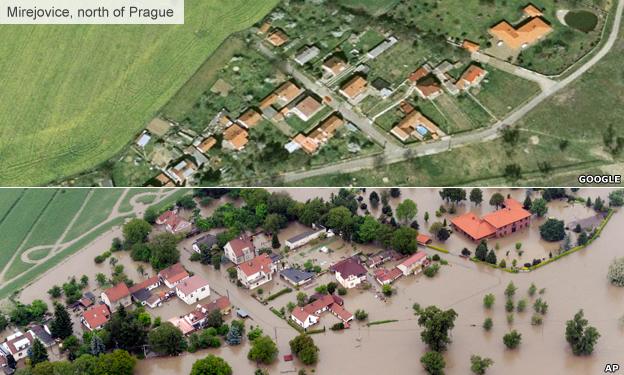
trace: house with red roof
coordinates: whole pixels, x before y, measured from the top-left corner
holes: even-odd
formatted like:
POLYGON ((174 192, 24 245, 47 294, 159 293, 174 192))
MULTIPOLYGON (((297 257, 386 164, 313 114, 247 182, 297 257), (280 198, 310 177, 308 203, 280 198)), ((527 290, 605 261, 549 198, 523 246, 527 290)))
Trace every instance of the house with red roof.
POLYGON ((395 267, 389 270, 385 268, 380 268, 375 270, 374 275, 376 281, 381 285, 386 285, 392 283, 402 276, 403 276, 403 272, 399 268, 395 267))
POLYGON ((167 268, 162 270, 158 274, 159 279, 169 288, 172 289, 179 283, 186 279, 190 276, 184 267, 179 262, 167 268))
POLYGON ((342 299, 337 296, 331 295, 324 295, 310 303, 302 307, 296 307, 291 314, 291 320, 303 328, 304 330, 319 322, 321 313, 328 311, 340 319, 345 324, 353 319, 353 315, 342 306, 343 302, 342 299))
POLYGON ((258 287, 272 280, 272 275, 276 272, 277 268, 276 264, 274 264, 272 259, 265 253, 264 253, 248 261, 241 263, 237 266, 237 271, 238 279, 246 288, 253 289, 258 287))
POLYGON ((502 237, 514 233, 519 230, 529 227, 531 217, 531 213, 523 208, 522 204, 511 198, 509 198, 504 201, 503 205, 500 209, 485 215, 481 218, 470 212, 456 217, 451 220, 452 227, 459 232, 464 234, 476 242, 489 238, 496 237, 502 237))
POLYGON ((8 336, 5 341, 1 345, 4 351, 13 356, 16 361, 17 361, 26 357, 29 349, 34 341, 34 336, 31 330, 25 333, 25 334, 18 330, 14 333, 8 336))
POLYGON ((237 265, 251 260, 257 255, 255 246, 254 246, 252 238, 243 235, 228 242, 224 247, 224 251, 225 257, 237 265))
POLYGON ((357 257, 351 257, 337 263, 329 268, 335 273, 336 280, 345 288, 354 288, 366 280, 367 271, 361 264, 357 257))
POLYGON ((467 90, 473 87, 479 86, 482 80, 484 79, 488 72, 482 68, 476 65, 472 64, 466 69, 457 81, 456 85, 459 90, 467 90))
POLYGON ((173 210, 169 210, 164 213, 157 218, 155 224, 164 226, 165 230, 173 234, 185 233, 191 230, 192 224, 188 221, 179 216, 177 212, 173 210))
POLYGON ((111 311, 114 311, 121 306, 127 307, 131 305, 131 295, 129 289, 125 283, 121 282, 112 287, 105 290, 101 293, 101 297, 102 301, 106 304, 111 311))
POLYGON ((418 274, 427 266, 429 262, 425 252, 417 252, 406 259, 395 268, 400 270, 404 276, 412 274, 418 274))
POLYGON ((417 236, 417 243, 420 245, 424 246, 429 244, 432 242, 432 238, 430 236, 423 234, 419 233, 417 236))
POLYGON ((203 305, 198 304, 195 309, 187 314, 183 318, 196 329, 200 329, 205 327, 206 318, 209 316, 212 311, 217 310, 223 315, 228 315, 231 311, 231 306, 230 302, 228 298, 223 296, 215 300, 203 305))
POLYGON ((105 304, 98 304, 83 312, 81 319, 82 324, 90 331, 96 330, 102 328, 110 318, 111 312, 105 304))
POLYGON ((210 293, 209 283, 206 279, 199 275, 194 275, 190 277, 183 280, 175 286, 176 295, 186 303, 189 304, 195 303, 205 298, 209 297, 210 293))

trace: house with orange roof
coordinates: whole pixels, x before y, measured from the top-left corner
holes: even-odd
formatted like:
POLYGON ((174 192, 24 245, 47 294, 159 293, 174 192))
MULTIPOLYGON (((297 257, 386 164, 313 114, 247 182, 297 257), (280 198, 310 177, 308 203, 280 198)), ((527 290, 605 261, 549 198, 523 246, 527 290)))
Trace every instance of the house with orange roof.
POLYGON ((344 124, 344 120, 338 116, 334 113, 325 119, 310 133, 309 137, 313 138, 319 143, 325 143, 334 136, 337 130, 344 124))
POLYGON ((267 33, 270 29, 271 25, 271 23, 267 21, 268 22, 263 22, 259 28, 258 29, 258 34, 263 34, 267 33))
POLYGON ((307 121, 317 113, 320 111, 323 106, 320 102, 311 95, 307 95, 307 96, 298 102, 297 105, 289 112, 298 116, 302 121, 307 121))
POLYGON ((407 141, 410 137, 414 136, 420 140, 424 139, 424 136, 429 135, 435 140, 444 134, 436 125, 419 111, 413 111, 406 115, 396 126, 391 129, 391 133, 403 142, 407 141))
POLYGON ((243 126, 248 129, 255 126, 256 125, 262 120, 262 117, 260 113, 259 113, 255 110, 251 108, 250 108, 242 114, 238 119, 237 122, 243 126))
POLYGON ((463 73, 457 81, 456 85, 459 90, 467 90, 473 87, 478 86, 485 77, 488 72, 482 68, 472 63, 463 73))
POLYGON ((196 147, 199 151, 205 154, 213 147, 215 146, 217 142, 216 138, 215 138, 211 136, 211 137, 206 138, 198 145, 196 147))
POLYGON ((300 95, 303 91, 301 88, 291 81, 286 81, 273 92, 277 95, 277 99, 282 102, 280 104, 285 105, 291 102, 300 95))
POLYGON ((432 238, 430 236, 420 233, 417 236, 417 243, 420 245, 427 245, 431 243, 432 242, 432 238))
POLYGON ((333 56, 324 61, 322 66, 323 70, 329 74, 330 76, 335 77, 346 69, 347 63, 342 59, 336 56, 333 56))
POLYGON ((104 304, 98 304, 83 312, 81 319, 82 324, 90 331, 96 330, 102 328, 110 318, 111 314, 108 307, 104 304))
POLYGON ((191 276, 189 274, 180 262, 172 265, 165 269, 161 270, 158 274, 159 279, 169 288, 172 289, 178 284, 191 276))
POLYGON ((173 210, 169 210, 157 217, 155 224, 164 226, 165 230, 173 234, 177 234, 187 232, 191 230, 192 224, 188 221, 179 216, 177 212, 173 210))
POLYGON ((290 319, 305 330, 319 322, 321 314, 328 311, 341 320, 346 325, 349 321, 353 320, 353 315, 344 308, 342 299, 334 295, 324 295, 310 303, 302 307, 296 307, 291 314, 290 319))
POLYGON ((286 145, 286 149, 291 153, 299 149, 301 149, 305 152, 310 155, 314 154, 319 148, 319 144, 312 138, 306 136, 300 133, 293 138, 291 142, 286 145))
POLYGON ((480 45, 467 39, 464 39, 462 43, 461 47, 471 53, 478 52, 480 48, 480 45))
POLYGON ((403 272, 399 268, 395 267, 389 270, 385 268, 379 268, 375 270, 374 275, 375 279, 380 285, 384 285, 391 284, 403 275, 403 272))
POLYGON ((248 132, 238 124, 234 124, 229 127, 223 132, 223 141, 222 145, 224 148, 231 149, 237 151, 243 150, 245 146, 248 142, 248 132))
POLYGON ((459 232, 464 234, 476 242, 489 238, 496 237, 502 237, 514 233, 519 230, 530 227, 531 213, 523 208, 522 204, 511 198, 504 200, 503 207, 480 218, 471 212, 466 213, 456 217, 451 220, 452 227, 459 232))
POLYGON ((517 26, 513 26, 506 21, 502 21, 490 28, 489 32, 497 41, 497 45, 505 45, 513 50, 524 49, 542 39, 553 30, 551 25, 546 22, 542 17, 543 13, 535 6, 530 4, 522 10, 527 17, 517 26))
POLYGON ((129 289, 125 283, 121 282, 112 287, 105 290, 101 293, 101 298, 102 300, 112 312, 121 306, 127 307, 132 304, 131 297, 129 289))
POLYGON ((272 280, 272 275, 276 272, 277 267, 267 253, 264 253, 248 261, 242 263, 237 266, 237 273, 238 279, 242 284, 245 287, 249 289, 254 289, 272 280))
POLYGON ((367 80, 363 77, 359 75, 355 75, 345 83, 339 90, 341 94, 350 100, 355 100, 361 95, 365 93, 368 86, 367 80))
POLYGON ((267 41, 271 44, 276 47, 279 47, 283 45, 288 42, 289 39, 286 33, 279 29, 274 29, 267 37, 267 41))
POLYGON ((252 238, 243 235, 228 242, 224 247, 224 256, 237 265, 244 262, 249 261, 256 256, 256 249, 254 244, 252 238))

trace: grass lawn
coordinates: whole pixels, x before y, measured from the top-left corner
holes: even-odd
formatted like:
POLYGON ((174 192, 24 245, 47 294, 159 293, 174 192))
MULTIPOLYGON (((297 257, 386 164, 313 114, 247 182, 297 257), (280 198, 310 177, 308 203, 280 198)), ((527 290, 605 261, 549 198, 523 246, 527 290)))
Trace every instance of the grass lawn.
POLYGON ((0 157, 4 164, 0 174, 0 185, 39 185, 92 168, 117 154, 145 125, 231 33, 248 27, 261 18, 277 4, 278 0, 260 0, 251 2, 242 0, 216 1, 187 0, 185 25, 132 25, 109 27, 93 25, 51 25, 47 26, 1 25, 0 32, 3 42, 0 46, 0 79, 4 84, 0 96, 0 157))
POLYGON ((325 106, 307 121, 304 121, 294 114, 287 116, 285 120, 295 133, 307 133, 319 124, 319 122, 328 116, 333 110, 330 106, 325 106))
POLYGON ((124 190, 122 189, 95 189, 92 194, 84 209, 72 227, 67 233, 66 240, 71 240, 79 236, 107 219, 111 212, 114 205, 122 194, 124 190))
POLYGON ((13 206, 24 193, 24 189, 6 189, 4 194, 0 195, 0 222, 1 224, 5 217, 10 211, 13 206))
POLYGON ((40 249, 31 252, 28 254, 28 258, 34 261, 37 261, 42 259, 46 257, 49 253, 51 249, 51 247, 48 247, 40 249))
POLYGON ((480 89, 472 89, 471 92, 480 102, 499 118, 503 117, 529 99, 540 92, 539 85, 535 83, 497 69, 491 66, 487 66, 488 74, 482 83, 480 89))
POLYGON ((495 120, 490 114, 471 97, 469 95, 463 94, 455 97, 457 103, 460 109, 469 116, 473 125, 472 129, 483 127, 492 124, 495 120))
POLYGON ((369 82, 379 77, 390 83, 395 87, 408 78, 409 74, 413 72, 425 62, 427 61, 431 53, 425 44, 408 39, 401 39, 395 45, 373 60, 368 62, 371 68, 369 75, 369 82))

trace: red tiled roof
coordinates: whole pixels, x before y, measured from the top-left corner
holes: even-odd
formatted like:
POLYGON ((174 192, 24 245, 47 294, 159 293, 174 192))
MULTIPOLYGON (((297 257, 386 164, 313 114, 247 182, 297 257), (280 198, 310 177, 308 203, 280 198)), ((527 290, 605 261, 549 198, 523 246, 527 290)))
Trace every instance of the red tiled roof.
POLYGON ((143 289, 144 289, 151 285, 158 283, 158 276, 153 276, 140 283, 133 285, 130 289, 129 287, 129 291, 131 294, 143 289))
POLYGON ((303 322, 311 315, 313 314, 311 313, 310 313, 302 307, 297 307, 292 311, 292 315, 300 321, 303 322))
POLYGON ((352 314, 341 306, 337 304, 332 304, 330 308, 333 313, 340 318, 343 322, 347 322, 353 318, 353 314, 352 314))
POLYGON ((33 336, 30 332, 26 332, 26 333, 16 337, 10 340, 7 340, 5 343, 8 347, 12 355, 16 354, 22 350, 24 350, 24 348, 19 349, 14 345, 18 342, 22 340, 27 339, 31 345, 34 340, 33 336))
POLYGON ((518 202, 511 198, 504 201, 504 207, 483 217, 483 220, 487 222, 493 226, 498 229, 513 223, 527 218, 531 216, 531 213, 524 209, 522 205, 518 202))
POLYGON ((107 306, 103 304, 99 304, 87 310, 83 314, 83 318, 89 325, 93 329, 98 328, 105 324, 110 318, 110 312, 107 306))
POLYGON ((403 265, 407 267, 409 267, 416 263, 421 262, 425 257, 426 259, 426 253, 424 252, 417 252, 402 262, 401 265, 403 265))
POLYGON ((416 82, 428 75, 430 72, 429 68, 426 66, 422 66, 412 73, 410 75, 408 79, 413 82, 416 82))
POLYGON ((493 226, 486 222, 482 220, 471 212, 466 213, 450 220, 452 224, 460 229, 471 237, 475 240, 479 240, 490 236, 494 234, 496 230, 493 226))
POLYGON ((304 306, 303 308, 307 313, 312 314, 316 313, 316 312, 328 307, 335 302, 331 295, 323 295, 322 297, 304 306))
POLYGON ((390 270, 388 270, 384 268, 377 269, 374 274, 376 279, 381 282, 389 281, 393 281, 395 280, 402 275, 402 271, 399 269, 395 267, 390 270))
POLYGON ((237 257, 243 256, 244 254, 243 250, 248 247, 252 250, 256 249, 255 248, 251 239, 246 237, 242 237, 244 238, 236 238, 230 241, 229 243, 234 253, 237 257))
POLYGON ((208 287, 209 285, 208 281, 200 275, 195 275, 190 277, 179 283, 176 287, 181 292, 186 295, 190 294, 195 291, 203 287, 208 287))
POLYGON ((184 268, 180 263, 177 263, 159 272, 158 276, 166 280, 170 283, 175 283, 189 276, 188 272, 184 268))
POLYGON ((349 258, 336 264, 332 267, 334 271, 340 273, 343 278, 347 278, 351 276, 359 277, 366 274, 366 269, 361 265, 357 259, 353 258, 349 258))
POLYGON ((270 257, 265 253, 264 253, 254 258, 250 261, 242 263, 238 266, 243 273, 248 277, 253 275, 263 270, 266 273, 270 273, 270 268, 272 261, 270 257))
POLYGON ((423 245, 427 244, 432 241, 432 238, 430 236, 423 234, 418 234, 417 237, 417 241, 418 243, 423 245))
POLYGON ((130 291, 125 283, 122 282, 104 291, 111 303, 115 302, 130 295, 130 291))
POLYGON ((230 301, 229 300, 226 296, 221 296, 223 297, 220 297, 216 300, 210 302, 202 306, 202 307, 208 311, 212 311, 213 310, 218 309, 221 311, 228 309, 231 305, 230 301))

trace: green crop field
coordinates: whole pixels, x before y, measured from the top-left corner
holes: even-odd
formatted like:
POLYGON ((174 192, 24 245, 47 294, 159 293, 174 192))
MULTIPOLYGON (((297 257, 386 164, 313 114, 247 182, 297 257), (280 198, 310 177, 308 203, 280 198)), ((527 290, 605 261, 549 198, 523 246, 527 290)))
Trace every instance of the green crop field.
POLYGON ((114 205, 123 193, 123 189, 95 189, 89 199, 80 215, 72 227, 68 232, 65 239, 70 240, 74 239, 107 219, 112 211, 114 205))
POLYGON ((104 26, 74 25, 45 26, 1 25, 0 64, 0 159, 4 165, 0 172, 0 185, 20 186, 39 185, 90 169, 114 156, 129 142, 202 64, 230 33, 249 27, 277 5, 277 0, 259 0, 251 2, 243 0, 186 0, 186 25, 135 26, 104 26))

